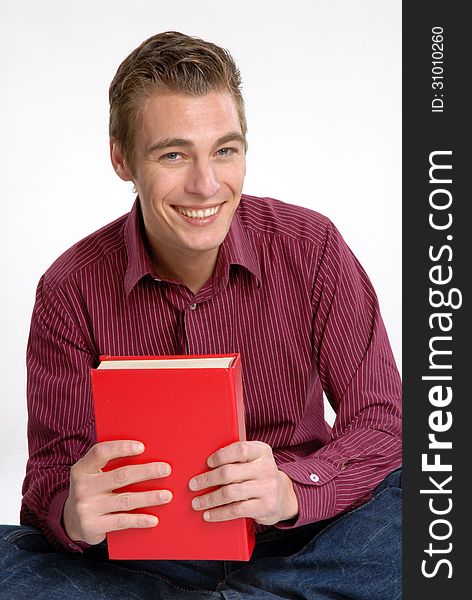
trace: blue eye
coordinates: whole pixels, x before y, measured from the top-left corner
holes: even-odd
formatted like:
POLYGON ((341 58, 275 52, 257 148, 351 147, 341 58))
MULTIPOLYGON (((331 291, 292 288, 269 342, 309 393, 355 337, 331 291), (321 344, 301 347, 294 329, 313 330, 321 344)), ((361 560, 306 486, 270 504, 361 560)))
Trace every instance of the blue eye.
POLYGON ((217 153, 220 156, 228 156, 234 152, 234 150, 230 148, 226 147, 218 150, 217 153))
POLYGON ((172 152, 165 154, 164 157, 165 158, 171 161, 174 161, 181 155, 177 152, 172 152))

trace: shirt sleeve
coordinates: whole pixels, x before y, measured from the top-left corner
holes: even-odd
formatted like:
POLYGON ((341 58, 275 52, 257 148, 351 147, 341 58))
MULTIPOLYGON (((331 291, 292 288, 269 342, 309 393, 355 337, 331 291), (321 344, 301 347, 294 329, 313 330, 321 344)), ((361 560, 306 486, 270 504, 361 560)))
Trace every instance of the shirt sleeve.
POLYGON ((59 291, 50 292, 43 277, 39 282, 31 324, 27 352, 27 388, 29 457, 23 487, 23 496, 20 519, 22 524, 39 528, 52 545, 80 553, 88 544, 74 542, 67 536, 62 523, 63 507, 68 495, 70 468, 95 442, 95 434, 89 370, 95 364, 90 341, 86 339, 87 325, 81 322, 81 311, 77 308, 80 303, 78 296, 73 304, 59 291))
POLYGON ((323 389, 336 414, 330 442, 307 457, 284 460, 279 466, 292 480, 299 505, 299 517, 288 523, 280 523, 278 527, 295 527, 332 517, 366 502, 377 485, 393 470, 401 464, 401 382, 380 312, 377 298, 369 278, 335 227, 330 222, 324 248, 315 279, 312 298, 313 314, 313 351, 323 389))

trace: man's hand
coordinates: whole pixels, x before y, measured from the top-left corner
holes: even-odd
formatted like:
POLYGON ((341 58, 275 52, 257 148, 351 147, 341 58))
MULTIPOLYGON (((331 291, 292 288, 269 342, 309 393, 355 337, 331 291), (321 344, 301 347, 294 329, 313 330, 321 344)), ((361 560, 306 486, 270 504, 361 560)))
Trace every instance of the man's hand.
POLYGON ((209 521, 222 521, 245 517, 251 517, 258 523, 269 525, 293 518, 298 514, 298 502, 290 478, 277 468, 270 446, 262 442, 254 441, 245 441, 232 444, 221 449, 210 456, 207 462, 212 470, 192 478, 189 483, 190 489, 194 491, 216 486, 217 490, 195 498, 192 502, 193 509, 205 511, 204 518, 209 521))
POLYGON ((108 531, 131 528, 145 528, 154 527, 159 521, 154 515, 128 513, 124 511, 168 503, 173 498, 169 490, 159 490, 131 493, 114 493, 113 490, 138 482, 164 477, 170 474, 170 464, 159 462, 125 466, 106 472, 101 470, 111 459, 143 453, 144 444, 134 441, 112 441, 95 444, 71 469, 69 494, 64 507, 63 518, 65 530, 73 541, 83 541, 93 545, 102 541, 108 531))

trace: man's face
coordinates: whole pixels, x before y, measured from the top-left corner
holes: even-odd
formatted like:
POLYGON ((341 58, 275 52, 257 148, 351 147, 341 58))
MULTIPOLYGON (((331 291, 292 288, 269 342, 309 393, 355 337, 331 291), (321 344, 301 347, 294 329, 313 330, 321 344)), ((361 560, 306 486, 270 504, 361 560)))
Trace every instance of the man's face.
POLYGON ((235 103, 229 93, 215 92, 199 97, 166 91, 157 93, 146 100, 135 140, 135 159, 133 180, 140 198, 147 236, 157 256, 196 258, 205 254, 212 256, 216 254, 228 231, 240 199, 245 173, 245 144, 235 103))

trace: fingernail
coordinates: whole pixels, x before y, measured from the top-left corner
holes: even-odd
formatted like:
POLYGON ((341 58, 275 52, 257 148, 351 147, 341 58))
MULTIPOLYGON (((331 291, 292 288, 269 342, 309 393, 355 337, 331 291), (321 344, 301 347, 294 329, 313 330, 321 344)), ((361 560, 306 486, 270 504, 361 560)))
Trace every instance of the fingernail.
POLYGON ((170 474, 171 473, 171 469, 169 465, 167 464, 165 464, 161 466, 160 471, 163 476, 166 476, 170 474))
POLYGON ((144 444, 140 442, 135 442, 133 446, 135 451, 138 452, 140 452, 144 451, 144 444))
POLYGON ((146 517, 146 525, 152 526, 156 526, 157 525, 159 521, 157 517, 155 516, 149 515, 147 516, 146 517))
POLYGON ((191 479, 189 483, 189 486, 191 490, 196 491, 198 488, 198 484, 196 479, 191 479))
POLYGON ((211 513, 209 511, 205 511, 203 514, 203 519, 207 521, 211 520, 211 513))
POLYGON ((172 498, 172 494, 171 492, 167 490, 164 490, 160 492, 160 498, 162 502, 169 502, 172 498))
POLYGON ((194 498, 192 501, 192 506, 197 509, 199 509, 201 505, 200 499, 198 498, 194 498))

